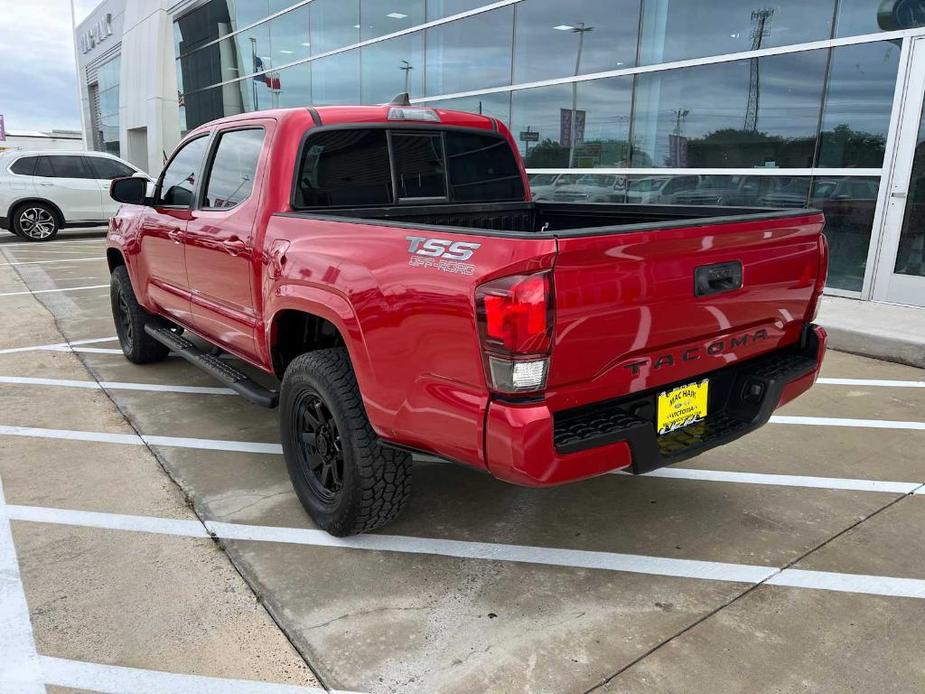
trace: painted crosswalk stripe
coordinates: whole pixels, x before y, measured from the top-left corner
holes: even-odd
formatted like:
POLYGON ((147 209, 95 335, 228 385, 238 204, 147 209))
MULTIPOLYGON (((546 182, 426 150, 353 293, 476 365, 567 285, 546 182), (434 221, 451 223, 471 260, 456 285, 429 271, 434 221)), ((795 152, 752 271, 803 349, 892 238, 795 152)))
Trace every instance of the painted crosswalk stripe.
POLYGON ((76 287, 35 290, 0 293, 0 297, 23 296, 23 295, 42 294, 51 293, 70 292, 94 289, 108 288, 109 284, 102 284, 98 285, 92 285, 76 287))
MULTIPOLYGON (((900 597, 925 598, 925 579, 795 569, 770 566, 539 546, 397 535, 370 534, 338 539, 318 529, 252 525, 205 520, 208 531, 224 541, 267 542, 363 551, 371 551, 578 568, 747 584, 765 583, 775 586, 900 597)), ((202 525, 195 521, 57 509, 33 506, 7 505, 2 513, 10 520, 104 528, 118 530, 176 535, 188 528, 192 537, 203 537, 202 525)))

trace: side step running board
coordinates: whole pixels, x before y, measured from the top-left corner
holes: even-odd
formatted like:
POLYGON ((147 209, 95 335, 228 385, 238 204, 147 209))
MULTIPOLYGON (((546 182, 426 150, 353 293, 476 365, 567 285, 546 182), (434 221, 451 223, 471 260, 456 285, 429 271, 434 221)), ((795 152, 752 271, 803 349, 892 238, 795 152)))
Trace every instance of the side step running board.
POLYGON ((278 403, 278 392, 266 388, 252 380, 248 376, 229 365, 216 356, 202 352, 191 342, 167 328, 147 324, 144 329, 147 334, 189 362, 217 379, 239 394, 257 405, 268 408, 275 408, 278 403))

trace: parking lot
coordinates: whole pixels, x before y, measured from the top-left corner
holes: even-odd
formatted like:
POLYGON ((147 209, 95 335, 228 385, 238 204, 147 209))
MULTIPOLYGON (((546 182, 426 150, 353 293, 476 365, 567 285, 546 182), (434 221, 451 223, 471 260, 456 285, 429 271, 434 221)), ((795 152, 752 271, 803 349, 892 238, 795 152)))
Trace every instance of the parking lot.
POLYGON ((279 450, 276 413, 249 404, 178 358, 142 368, 125 361, 113 334, 102 230, 78 231, 47 244, 28 244, 6 234, 0 244, 0 539, 0 653, 9 653, 16 691, 120 691, 589 692, 924 691, 925 681, 925 373, 915 368, 829 351, 821 382, 756 433, 684 463, 639 477, 616 473, 552 490, 521 489, 468 469, 427 459, 415 461, 413 501, 397 522, 373 534, 341 540, 314 529, 292 491, 279 450))

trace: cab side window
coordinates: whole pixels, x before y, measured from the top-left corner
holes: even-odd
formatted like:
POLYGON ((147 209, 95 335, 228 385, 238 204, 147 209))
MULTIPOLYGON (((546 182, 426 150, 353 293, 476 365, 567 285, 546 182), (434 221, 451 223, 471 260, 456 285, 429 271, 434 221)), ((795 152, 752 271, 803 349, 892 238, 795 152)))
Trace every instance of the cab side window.
POLYGON ((194 191, 208 143, 208 136, 201 136, 184 145, 175 155, 164 171, 161 180, 158 193, 157 206, 188 207, 192 204, 194 191))
POLYGON ((309 207, 381 205, 392 204, 393 198, 389 151, 386 132, 382 129, 344 129, 324 131, 311 136, 302 151, 295 194, 295 204, 296 208, 309 207))
POLYGON ((202 204, 204 208, 222 209, 234 207, 248 198, 252 191, 258 163, 264 140, 264 130, 255 128, 229 131, 220 134, 218 142, 206 183, 206 188, 202 204))

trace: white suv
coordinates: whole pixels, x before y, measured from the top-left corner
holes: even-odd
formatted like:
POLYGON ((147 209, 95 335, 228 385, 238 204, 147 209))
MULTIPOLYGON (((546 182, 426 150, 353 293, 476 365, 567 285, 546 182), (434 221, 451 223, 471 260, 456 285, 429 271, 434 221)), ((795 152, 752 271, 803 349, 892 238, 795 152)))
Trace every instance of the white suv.
POLYGON ((6 229, 28 241, 46 241, 52 239, 62 227, 104 224, 117 210, 119 205, 109 197, 109 183, 114 178, 143 174, 139 169, 114 156, 99 152, 58 151, 7 151, 0 154, 0 228, 6 229))

